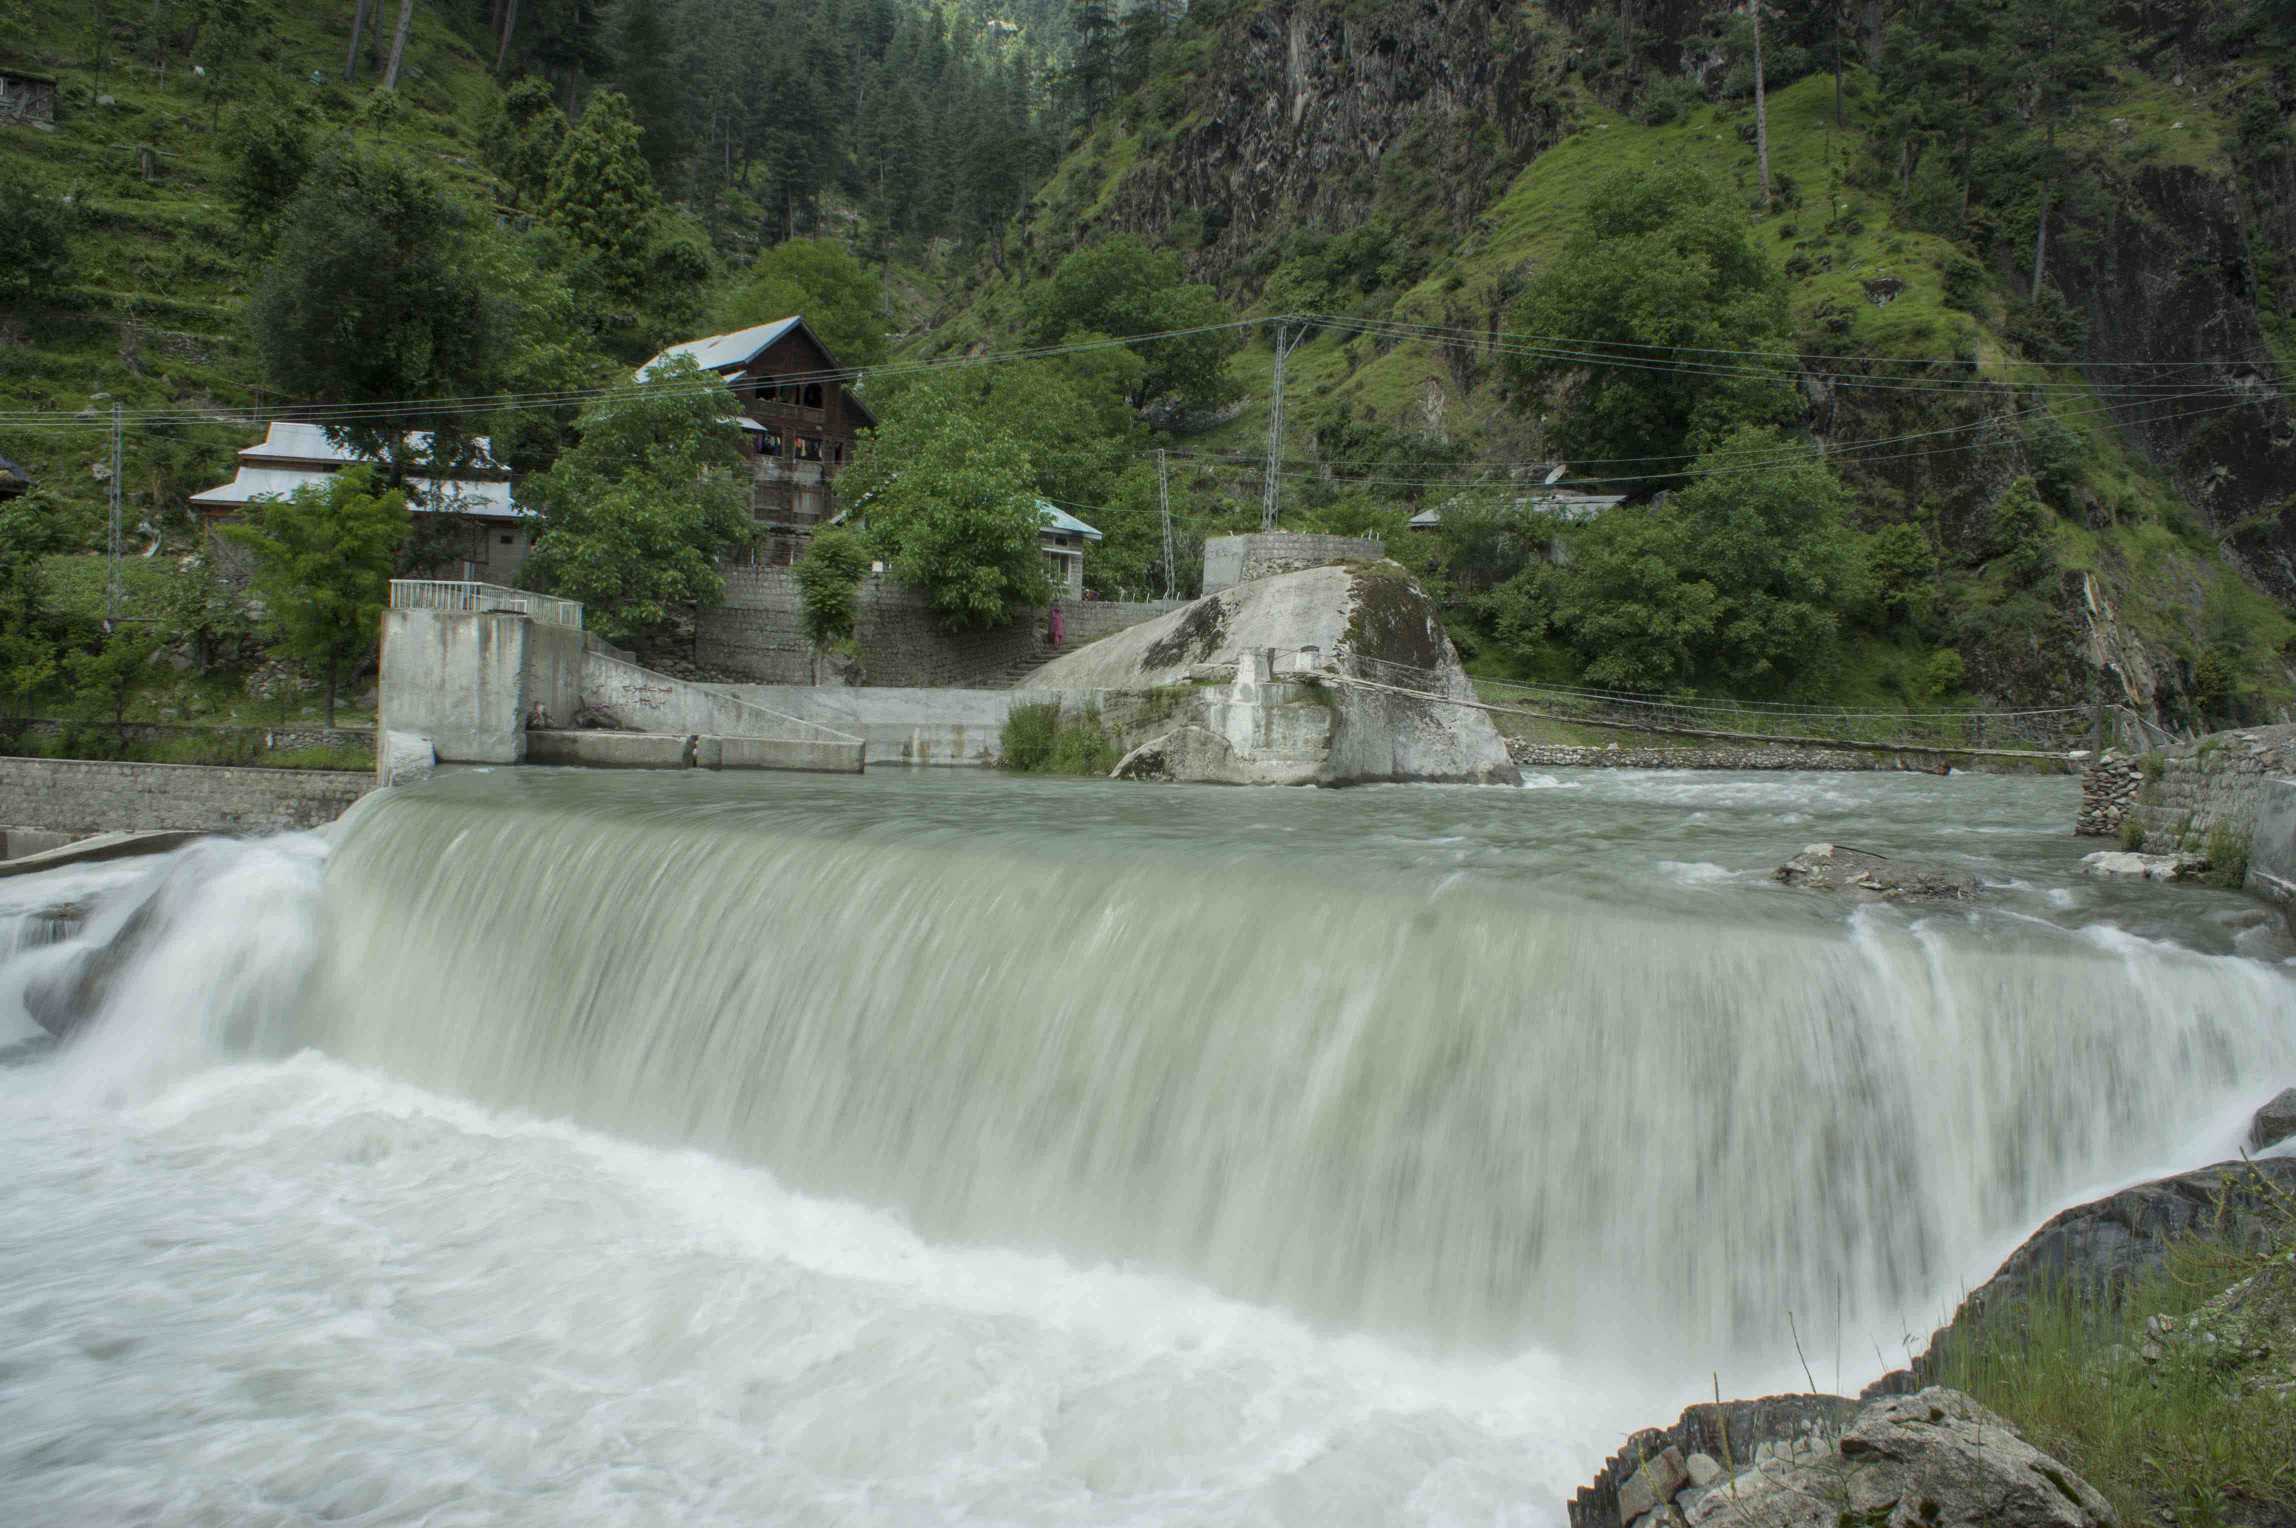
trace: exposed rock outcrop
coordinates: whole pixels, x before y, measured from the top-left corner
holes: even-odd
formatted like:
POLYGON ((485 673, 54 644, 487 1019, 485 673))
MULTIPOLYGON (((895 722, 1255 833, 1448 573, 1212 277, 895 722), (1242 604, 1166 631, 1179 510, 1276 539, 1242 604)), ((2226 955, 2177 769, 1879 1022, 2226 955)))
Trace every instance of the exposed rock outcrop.
POLYGON ((1946 1347, 1961 1333, 1973 1331, 1984 1313, 2047 1286, 2094 1290, 2126 1285, 2159 1269, 2172 1241, 2202 1233, 2251 1248, 2268 1244, 2280 1205, 2296 1194, 2296 1158, 2275 1158, 2252 1162, 2229 1162, 2133 1186, 2063 1212, 2048 1221, 2006 1260, 1991 1278, 1970 1295, 1909 1370, 1896 1371, 1867 1389, 1869 1394, 1907 1390, 1933 1380, 1946 1347))
POLYGON ((2255 1112, 2248 1136, 2249 1149, 2259 1151, 2267 1149, 2296 1135, 2296 1087, 2284 1090, 2255 1112))
POLYGON ((1851 1523, 1879 1528, 2098 1528, 2118 1521, 2105 1499, 2057 1460, 2028 1444, 2008 1423, 1959 1391, 1934 1387, 1912 1395, 1886 1396, 1863 1404, 1832 1396, 1791 1396, 1691 1408, 1671 1430, 1638 1434, 1569 1507, 1572 1528, 1669 1528, 1684 1524, 1732 1528, 1834 1528, 1851 1523))
POLYGON ((2172 854, 2147 854, 2129 851, 2100 851, 2083 856, 2083 874, 2096 879, 2140 879, 2165 882, 2197 879, 2209 869, 2209 861, 2203 856, 2172 854))
POLYGON ((1387 781, 1519 784, 1520 776, 1489 716, 1467 704, 1476 698, 1432 602, 1394 563, 1320 567, 1239 584, 1055 660, 1031 675, 1023 689, 1160 690, 1177 695, 1168 720, 1118 767, 1127 777, 1232 783, 1344 784, 1387 781))
POLYGON ((1934 1388, 1869 1404, 1830 1451, 1776 1458, 1704 1493, 1685 1516, 1690 1524, 1723 1528, 1835 1528, 1851 1523, 1879 1528, 2099 1528, 2119 1521, 2108 1502, 2062 1463, 2028 1444, 2007 1422, 1957 1390, 1934 1388))
POLYGON ((1847 846, 1822 843, 1809 846, 1775 871, 1776 879, 1788 885, 1839 892, 1857 897, 1888 900, 1966 900, 1975 896, 1979 885, 1974 875, 1944 867, 1900 861, 1847 846))

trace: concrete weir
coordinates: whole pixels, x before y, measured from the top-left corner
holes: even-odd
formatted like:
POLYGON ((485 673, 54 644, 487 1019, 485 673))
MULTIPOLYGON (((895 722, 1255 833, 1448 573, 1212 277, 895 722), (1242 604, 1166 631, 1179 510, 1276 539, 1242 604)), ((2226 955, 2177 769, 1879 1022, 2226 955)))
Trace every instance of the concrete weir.
MULTIPOLYGON (((547 764, 610 768, 707 768, 859 772, 866 762, 861 736, 709 687, 677 680, 633 664, 579 626, 578 606, 570 621, 535 615, 509 591, 471 595, 456 585, 453 601, 470 609, 396 604, 384 612, 378 728, 386 743, 377 753, 387 780, 409 753, 440 763, 547 764), (575 728, 577 715, 607 718, 610 728, 575 728)), ((436 585, 409 586, 408 598, 435 598, 436 585)))

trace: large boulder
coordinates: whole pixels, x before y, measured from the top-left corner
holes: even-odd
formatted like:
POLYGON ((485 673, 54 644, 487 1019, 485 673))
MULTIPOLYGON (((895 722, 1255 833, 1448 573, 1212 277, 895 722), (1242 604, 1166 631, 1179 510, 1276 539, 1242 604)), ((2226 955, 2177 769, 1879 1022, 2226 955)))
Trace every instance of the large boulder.
POLYGON ((2296 1134, 2296 1087, 2284 1090, 2256 1111, 2252 1118, 2248 1139, 2249 1149, 2257 1151, 2265 1150, 2296 1134))
POLYGON ((1966 900, 1975 896, 1979 884, 1974 876, 1949 868, 1895 860, 1868 851, 1827 843, 1810 845, 1775 871, 1775 878, 1784 884, 1837 892, 1868 899, 1966 900))
POLYGON ((2210 867, 2205 857, 2179 854, 2148 854, 2130 851, 2099 851, 2083 856, 2083 874, 2096 879, 2140 879, 2165 882, 2195 879, 2210 867))
POLYGON ((1699 1494, 1684 1516, 1694 1528, 1901 1528, 2099 1528, 2119 1522, 2109 1503, 2063 1464, 2027 1443, 2007 1422, 1959 1391, 1934 1388, 1873 1402, 1862 1411, 1833 1448, 1778 1455, 1699 1494))
POLYGON ((1155 768, 1136 760, 1132 773, 1158 778, 1345 784, 1384 780, 1519 784, 1520 776, 1488 714, 1467 704, 1476 698, 1432 601, 1392 562, 1315 568, 1242 583, 1057 658, 1029 675, 1024 688, 1142 691, 1185 687, 1190 703, 1156 739, 1155 768), (1188 736, 1161 736, 1190 726, 1225 740, 1225 751, 1188 736), (1210 772, 1189 772, 1198 761, 1210 772))

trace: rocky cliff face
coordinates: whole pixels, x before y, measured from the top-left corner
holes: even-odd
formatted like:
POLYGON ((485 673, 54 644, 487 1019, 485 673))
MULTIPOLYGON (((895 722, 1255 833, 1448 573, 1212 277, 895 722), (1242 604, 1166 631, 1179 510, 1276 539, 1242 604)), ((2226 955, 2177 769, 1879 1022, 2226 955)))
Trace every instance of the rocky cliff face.
POLYGON ((2060 285, 2087 315, 2090 378, 2101 386, 2137 382, 2195 392, 2229 390, 2231 397, 2173 398, 2125 411, 2125 432, 2171 479, 2257 582, 2283 601, 2296 599, 2296 432, 2256 315, 2261 276, 2237 188, 2225 179, 2192 166, 2147 166, 2120 184, 2099 225, 2062 266, 2060 285))
POLYGON ((1184 216, 1202 219, 1203 241, 1190 260, 1199 276, 1233 288, 1254 252, 1295 226, 1340 231, 1360 223, 1384 198, 1437 202, 1452 225, 1465 228, 1513 167, 1555 142, 1565 129, 1562 82, 1570 47, 1535 11, 1499 0, 1422 0, 1418 4, 1370 9, 1325 3, 1277 4, 1229 23, 1216 67, 1193 84, 1187 114, 1168 145, 1142 160, 1119 187, 1109 220, 1118 229, 1165 237, 1184 216))

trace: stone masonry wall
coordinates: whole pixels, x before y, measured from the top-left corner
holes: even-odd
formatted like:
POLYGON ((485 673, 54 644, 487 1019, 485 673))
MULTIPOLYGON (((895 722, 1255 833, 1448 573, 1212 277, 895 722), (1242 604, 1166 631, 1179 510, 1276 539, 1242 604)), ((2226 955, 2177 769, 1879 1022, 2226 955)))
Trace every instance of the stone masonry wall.
POLYGON ((2203 851, 2212 833, 2225 830, 2247 845, 2267 780, 2296 773, 2296 726, 2284 725, 2213 734, 2189 744, 2136 756, 2106 755, 2084 775, 2083 833, 2121 833, 2123 818, 2136 822, 2145 852, 2203 851), (2132 769, 2136 777, 2133 793, 2126 789, 2132 769))
MULTIPOLYGON (((866 685, 924 688, 996 687, 1014 668, 1048 656, 1045 614, 1038 613, 1003 629, 952 634, 942 629, 922 594, 879 575, 864 580, 856 600, 856 641, 866 685)), ((722 604, 696 612, 695 661, 705 668, 762 684, 810 684, 815 678, 811 648, 802 631, 800 592, 793 569, 729 570, 722 604)), ((1135 625, 1175 608, 1172 602, 1062 601, 1065 638, 1071 646, 1135 625)))
POLYGON ((330 822, 376 785, 372 773, 358 772, 125 763, 0 757, 0 824, 72 833, 158 829, 251 833, 306 829, 330 822))
POLYGON ((31 718, 7 724, 18 735, 57 737, 72 729, 109 736, 123 730, 130 743, 162 743, 186 739, 237 740, 250 750, 283 751, 317 748, 336 748, 372 751, 374 744, 373 728, 326 727, 317 723, 284 723, 268 726, 129 722, 117 730, 110 722, 68 721, 49 718, 31 718))
POLYGON ((1212 538, 1205 543, 1203 591, 1208 595, 1247 581, 1344 562, 1383 559, 1385 544, 1376 538, 1354 538, 1333 535, 1274 532, 1212 538))

